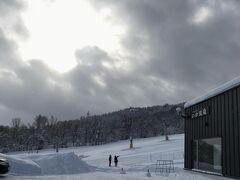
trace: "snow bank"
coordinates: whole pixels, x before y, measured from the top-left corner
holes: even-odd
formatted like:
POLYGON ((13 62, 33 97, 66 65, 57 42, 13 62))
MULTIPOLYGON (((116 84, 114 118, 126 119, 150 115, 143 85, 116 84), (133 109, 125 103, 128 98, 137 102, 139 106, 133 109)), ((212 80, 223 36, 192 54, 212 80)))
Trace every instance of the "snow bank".
POLYGON ((60 154, 52 154, 40 156, 39 158, 35 158, 34 161, 41 167, 43 175, 44 174, 71 174, 86 173, 91 171, 91 167, 80 159, 77 155, 72 152, 68 153, 60 154))
POLYGON ((41 167, 36 163, 31 160, 27 159, 22 159, 14 157, 9 156, 5 156, 7 159, 9 163, 10 167, 10 174, 21 175, 41 175, 42 173, 41 167))
POLYGON ((189 101, 185 103, 184 108, 187 108, 198 103, 208 99, 224 92, 235 87, 239 86, 240 84, 240 76, 239 76, 228 82, 210 91, 202 96, 196 98, 189 101))
POLYGON ((48 175, 69 174, 75 174, 91 172, 93 168, 86 163, 81 160, 82 159, 72 152, 68 152, 70 153, 44 154, 27 155, 23 157, 17 157, 9 155, 2 155, 9 161, 10 167, 10 174, 21 176, 19 175, 43 175, 47 174, 48 175))

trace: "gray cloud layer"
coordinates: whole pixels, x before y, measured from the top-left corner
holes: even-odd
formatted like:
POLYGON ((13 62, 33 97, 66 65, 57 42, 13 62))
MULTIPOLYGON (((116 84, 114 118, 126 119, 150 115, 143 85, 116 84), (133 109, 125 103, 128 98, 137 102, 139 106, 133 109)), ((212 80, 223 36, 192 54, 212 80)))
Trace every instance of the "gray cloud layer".
POLYGON ((76 118, 85 114, 89 110, 93 113, 102 113, 130 106, 142 106, 169 103, 175 103, 189 99, 201 94, 222 83, 238 75, 238 69, 240 65, 240 14, 238 10, 240 6, 239 1, 229 0, 230 1, 206 0, 201 1, 189 0, 171 0, 167 1, 145 0, 134 1, 124 0, 120 1, 106 0, 101 1, 91 0, 92 5, 98 10, 108 7, 112 10, 112 16, 107 19, 113 23, 120 23, 125 25, 126 29, 125 35, 121 37, 121 44, 125 52, 126 56, 112 55, 97 47, 87 47, 76 50, 75 54, 78 65, 67 73, 61 74, 52 70, 40 60, 32 60, 27 63, 22 61, 17 52, 17 46, 5 32, 10 29, 14 33, 27 39, 28 33, 19 15, 24 6, 20 1, 8 0, 10 1, 0 1, 0 20, 4 22, 11 16, 8 27, 0 25, 0 106, 1 124, 7 124, 12 117, 19 116, 28 119, 40 113, 48 115, 54 115, 61 119, 67 119, 76 118), (206 7, 213 13, 205 22, 197 24, 191 21, 200 7, 206 7), (122 66, 117 65, 124 62, 128 65, 122 66))
POLYGON ((184 100, 196 96, 238 75, 238 68, 240 64, 240 37, 239 32, 240 28, 239 13, 240 2, 232 0, 228 1, 208 0, 201 1, 187 0, 153 1, 155 0, 143 1, 129 1, 125 0, 117 2, 109 0, 103 1, 92 1, 95 5, 96 9, 107 7, 111 7, 115 18, 123 23, 127 24, 128 29, 126 37, 122 37, 122 42, 125 48, 137 54, 145 51, 147 54, 144 65, 137 67, 148 76, 152 76, 170 83, 175 89, 172 95, 175 100, 180 100, 182 96, 184 100), (205 22, 198 24, 191 23, 191 19, 201 7, 205 7, 211 10, 212 14, 205 22))

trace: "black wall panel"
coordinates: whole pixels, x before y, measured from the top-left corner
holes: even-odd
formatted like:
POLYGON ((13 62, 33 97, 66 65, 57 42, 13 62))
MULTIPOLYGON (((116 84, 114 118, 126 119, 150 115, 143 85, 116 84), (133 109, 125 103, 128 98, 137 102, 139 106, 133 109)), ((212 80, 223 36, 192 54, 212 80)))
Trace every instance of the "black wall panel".
POLYGON ((204 107, 210 107, 209 115, 193 118, 189 117, 185 119, 185 161, 184 165, 186 169, 193 169, 193 141, 197 139, 209 138, 214 137, 222 137, 222 174, 225 176, 240 178, 240 87, 236 87, 225 92, 204 101, 194 105, 185 109, 185 114, 191 115, 195 111, 203 108, 204 107))

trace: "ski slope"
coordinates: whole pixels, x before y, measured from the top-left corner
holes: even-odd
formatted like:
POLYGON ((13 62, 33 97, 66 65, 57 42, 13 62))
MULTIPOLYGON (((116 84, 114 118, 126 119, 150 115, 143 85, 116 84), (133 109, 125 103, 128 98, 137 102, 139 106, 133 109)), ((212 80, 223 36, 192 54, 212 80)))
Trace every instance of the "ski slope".
POLYGON ((134 139, 134 148, 129 150, 129 141, 121 141, 104 145, 97 146, 81 147, 61 149, 59 153, 56 153, 53 149, 49 150, 43 150, 38 153, 17 153, 4 155, 9 161, 11 169, 4 179, 9 180, 23 179, 30 180, 44 179, 45 180, 100 180, 133 180, 150 179, 154 180, 165 179, 187 180, 212 179, 228 179, 222 177, 196 173, 189 171, 183 170, 184 139, 184 135, 171 135, 169 141, 165 141, 163 136, 141 139, 134 139), (164 174, 163 175, 155 174, 156 159, 174 160, 174 171, 168 175, 164 174), (108 158, 111 153, 112 156, 119 155, 119 167, 108 167, 108 158), (150 171, 152 177, 147 177, 146 175, 148 168, 150 171), (122 167, 127 174, 120 174, 122 167))

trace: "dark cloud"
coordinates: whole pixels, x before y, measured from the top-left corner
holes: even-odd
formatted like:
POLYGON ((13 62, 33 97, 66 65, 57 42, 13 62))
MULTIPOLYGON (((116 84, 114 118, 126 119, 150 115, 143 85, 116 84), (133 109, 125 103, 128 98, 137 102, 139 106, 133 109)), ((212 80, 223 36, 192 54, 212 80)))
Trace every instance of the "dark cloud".
POLYGON ((13 13, 15 11, 17 11, 23 8, 24 7, 24 3, 22 1, 18 0, 1 0, 0 3, 0 12, 1 16, 6 16, 13 13))
POLYGON ((108 57, 107 53, 97 47, 84 47, 83 49, 77 50, 76 49, 75 55, 77 59, 77 60, 79 63, 88 64, 95 64, 95 63, 97 64, 103 60, 103 59, 107 59, 108 57))
MULTIPOLYGON (((194 0, 173 0, 163 1, 147 0, 132 1, 124 0, 120 1, 106 0, 101 1, 91 0, 92 5, 99 11, 107 7, 112 10, 112 16, 107 18, 111 23, 122 24, 125 28, 126 32, 120 37, 123 54, 111 54, 97 47, 88 46, 74 51, 78 65, 66 73, 61 74, 51 69, 40 60, 32 60, 26 63, 21 60, 18 54, 16 44, 5 34, 5 28, 0 26, 0 105, 1 123, 5 123, 12 117, 32 118, 36 114, 54 115, 61 119, 70 119, 85 115, 88 110, 93 114, 106 112, 132 106, 143 106, 168 103, 176 103, 187 100, 201 94, 239 74, 238 68, 240 64, 240 23, 239 2, 232 0, 227 1, 209 0, 198 1, 194 0), (211 15, 204 22, 194 23, 194 16, 203 7, 210 9, 211 15)), ((0 1, 0 13, 4 14, 4 22, 8 16, 15 15, 16 19, 20 18, 19 13, 24 6, 18 1, 0 1)), ((21 36, 27 37, 27 30, 22 21, 13 20, 10 27, 21 36)))
POLYGON ((0 1, 0 29, 3 30, 8 31, 4 34, 10 34, 10 38, 12 34, 13 33, 23 38, 24 36, 25 38, 28 34, 28 32, 22 21, 20 14, 26 7, 25 3, 23 1, 19 0, 4 0, 0 1))
POLYGON ((18 57, 17 48, 16 44, 12 41, 6 38, 4 35, 3 30, 2 32, 0 28, 0 71, 3 68, 10 68, 10 69, 14 68, 19 65, 20 62, 18 57))
POLYGON ((146 59, 142 58, 144 65, 137 68, 146 74, 170 83, 175 88, 172 94, 175 100, 179 100, 183 97, 182 101, 200 94, 238 75, 238 68, 240 64, 239 58, 240 52, 240 37, 239 33, 240 27, 240 14, 238 10, 240 6, 239 1, 203 1, 185 0, 155 1, 151 0, 147 1, 123 1, 117 2, 109 0, 103 1, 92 1, 95 5, 96 9, 110 7, 113 13, 113 18, 117 18, 122 23, 127 24, 127 31, 126 36, 122 38, 122 44, 128 50, 136 54, 146 52, 146 59), (212 14, 206 22, 195 24, 191 21, 198 10, 203 7, 210 9, 212 14))

